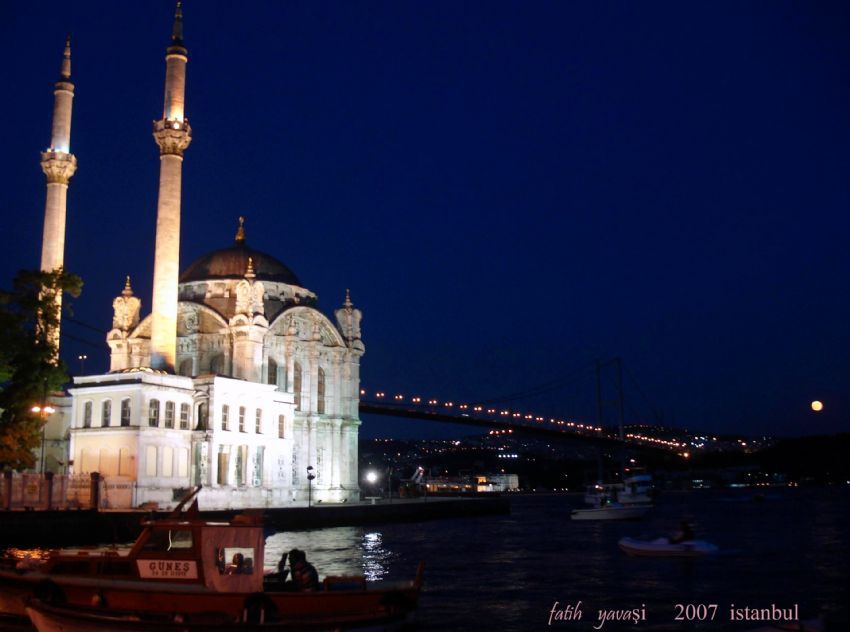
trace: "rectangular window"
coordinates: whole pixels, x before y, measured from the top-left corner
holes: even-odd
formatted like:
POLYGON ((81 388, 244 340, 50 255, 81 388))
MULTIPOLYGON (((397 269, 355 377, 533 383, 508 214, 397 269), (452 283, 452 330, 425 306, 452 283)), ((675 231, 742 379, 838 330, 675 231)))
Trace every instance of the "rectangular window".
POLYGON ((152 477, 156 476, 157 472, 157 448, 154 446, 147 446, 146 451, 146 466, 145 470, 147 476, 152 477))
POLYGON ((285 426, 285 415, 279 415, 278 422, 278 432, 279 438, 284 438, 285 426))
POLYGON ((239 432, 246 432, 245 427, 245 407, 239 407, 239 432))
POLYGON ((122 400, 121 405, 121 426, 127 427, 130 426, 131 416, 131 412, 130 399, 128 398, 122 400))
POLYGON ((247 446, 236 446, 235 464, 236 486, 245 486, 245 475, 247 451, 247 446))
POLYGON ((174 428, 175 405, 174 402, 167 401, 165 405, 165 422, 164 424, 165 428, 174 428))
POLYGON ((263 479, 264 457, 264 446, 258 446, 256 450, 254 461, 253 486, 257 487, 262 485, 263 479))
POLYGON ((301 410, 301 400, 302 378, 302 372, 300 364, 296 362, 294 365, 293 390, 295 408, 296 412, 301 410))
POLYGON ((92 413, 93 405, 91 401, 87 401, 84 405, 83 422, 83 428, 90 428, 92 420, 92 413))
POLYGON ((149 427, 158 427, 159 423, 160 407, 160 403, 158 399, 151 399, 149 405, 149 427))
POLYGON ((187 430, 189 429, 189 404, 183 403, 180 408, 180 429, 187 430))
POLYGON ((174 457, 173 448, 169 446, 166 446, 162 448, 163 457, 162 468, 162 477, 173 477, 173 465, 174 457))
POLYGON ((258 408, 256 409, 255 424, 255 431, 258 435, 262 433, 262 409, 258 408))
POLYGON ((217 482, 220 485, 228 485, 229 455, 230 447, 222 445, 219 448, 218 459, 217 482))
POLYGON ((222 405, 221 424, 221 428, 224 432, 228 430, 229 405, 222 405))
POLYGON ((111 400, 104 400, 102 404, 102 414, 101 423, 102 427, 109 427, 111 422, 111 400))

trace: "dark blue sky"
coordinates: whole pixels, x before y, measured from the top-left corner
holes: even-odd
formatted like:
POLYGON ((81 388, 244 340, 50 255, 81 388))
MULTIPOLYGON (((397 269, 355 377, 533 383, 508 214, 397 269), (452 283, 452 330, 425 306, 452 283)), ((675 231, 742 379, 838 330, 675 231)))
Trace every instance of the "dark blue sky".
MULTIPOLYGON (((326 313, 341 303, 347 286, 364 314, 363 384, 367 389, 464 401, 498 397, 566 379, 595 359, 622 356, 645 398, 629 383, 627 421, 651 421, 650 403, 671 423, 718 432, 804 434, 847 430, 850 417, 850 219, 850 5, 842 2, 224 2, 187 0, 184 37, 189 51, 187 111, 195 135, 184 164, 182 265, 232 241, 238 215, 246 215, 248 243, 281 259, 316 293, 326 313), (818 416, 808 409, 813 398, 825 401, 818 416)), ((111 303, 128 273, 147 313, 150 303, 158 160, 150 122, 162 114, 164 59, 174 4, 172 2, 3 3, 0 9, 0 51, 4 62, 2 181, 2 284, 8 285, 17 268, 38 266, 45 190, 38 152, 49 144, 52 92, 66 32, 72 32, 76 91, 71 144, 80 164, 69 193, 66 266, 86 280, 75 318, 104 330, 111 325, 111 303)), ((547 415, 592 416, 593 382, 591 378, 510 404, 547 415)), ((108 353, 102 334, 68 323, 65 332, 96 347, 66 338, 62 353, 75 370, 78 353, 88 354, 87 372, 107 369, 108 353)), ((388 420, 367 419, 363 434, 405 434, 419 429, 391 427, 388 420)))

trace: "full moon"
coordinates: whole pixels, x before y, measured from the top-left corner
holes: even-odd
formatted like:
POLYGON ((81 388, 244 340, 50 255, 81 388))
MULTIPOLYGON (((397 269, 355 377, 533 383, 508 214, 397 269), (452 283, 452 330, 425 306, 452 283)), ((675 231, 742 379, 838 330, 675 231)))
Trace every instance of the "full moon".
POLYGON ((811 403, 811 407, 813 411, 818 412, 820 412, 823 408, 823 403, 819 401, 816 400, 811 403))

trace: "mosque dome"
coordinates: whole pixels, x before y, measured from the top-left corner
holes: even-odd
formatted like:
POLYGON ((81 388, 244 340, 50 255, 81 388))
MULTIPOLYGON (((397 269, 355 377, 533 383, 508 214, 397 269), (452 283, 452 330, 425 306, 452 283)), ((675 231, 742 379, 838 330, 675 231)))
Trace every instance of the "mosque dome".
POLYGON ((248 261, 250 257, 257 280, 283 283, 300 287, 301 283, 290 269, 273 256, 251 248, 246 244, 243 226, 240 225, 234 246, 213 251, 197 259, 183 271, 178 280, 182 283, 220 279, 236 279, 243 278, 248 268, 248 261))

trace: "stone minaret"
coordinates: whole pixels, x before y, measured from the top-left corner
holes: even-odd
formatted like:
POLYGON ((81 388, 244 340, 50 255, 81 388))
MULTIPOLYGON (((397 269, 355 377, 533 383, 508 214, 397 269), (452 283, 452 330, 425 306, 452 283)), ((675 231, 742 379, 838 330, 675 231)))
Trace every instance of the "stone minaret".
MULTIPOLYGON (((47 180, 47 189, 41 263, 41 271, 50 272, 63 268, 68 183, 76 170, 77 164, 75 156, 70 153, 70 138, 72 107, 74 92, 74 86, 71 81, 70 36, 66 42, 59 80, 55 84, 51 143, 49 148, 41 154, 41 166, 47 180)), ((60 328, 58 319, 55 329, 47 333, 58 355, 60 328)), ((57 292, 56 301, 59 312, 56 319, 61 318, 61 292, 57 292)))
POLYGON ((183 44, 181 3, 178 0, 170 44, 166 52, 166 74, 164 107, 162 119, 154 122, 153 135, 160 149, 160 177, 157 216, 152 307, 151 367, 174 371, 176 352, 181 194, 183 152, 191 142, 191 129, 185 114, 185 87, 187 51, 183 44))

